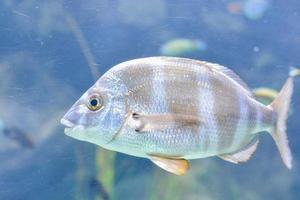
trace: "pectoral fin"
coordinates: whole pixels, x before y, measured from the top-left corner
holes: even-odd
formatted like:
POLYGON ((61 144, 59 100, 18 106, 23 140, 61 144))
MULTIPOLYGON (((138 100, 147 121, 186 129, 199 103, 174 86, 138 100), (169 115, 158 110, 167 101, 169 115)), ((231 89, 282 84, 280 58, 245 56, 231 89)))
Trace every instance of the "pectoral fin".
POLYGON ((189 168, 189 163, 188 161, 184 159, 180 159, 168 158, 156 156, 150 156, 150 160, 155 164, 161 168, 171 173, 178 175, 184 175, 189 168))
POLYGON ((131 118, 128 122, 128 126, 132 127, 134 129, 138 132, 142 132, 153 131, 157 130, 157 131, 176 127, 179 128, 185 126, 199 126, 200 124, 200 119, 197 117, 192 115, 176 114, 166 114, 150 115, 146 115, 135 113, 133 113, 131 118))
POLYGON ((240 162, 245 162, 249 160, 252 155, 255 151, 260 140, 256 139, 255 140, 239 151, 231 154, 225 154, 219 155, 220 158, 227 161, 237 164, 240 162))

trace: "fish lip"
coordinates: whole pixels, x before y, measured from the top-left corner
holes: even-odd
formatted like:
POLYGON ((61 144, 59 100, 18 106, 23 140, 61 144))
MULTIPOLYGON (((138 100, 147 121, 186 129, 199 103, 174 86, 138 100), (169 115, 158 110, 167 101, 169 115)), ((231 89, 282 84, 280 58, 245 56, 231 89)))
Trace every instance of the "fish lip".
POLYGON ((63 117, 60 121, 60 123, 66 127, 67 128, 72 128, 76 125, 75 124, 64 118, 63 117))

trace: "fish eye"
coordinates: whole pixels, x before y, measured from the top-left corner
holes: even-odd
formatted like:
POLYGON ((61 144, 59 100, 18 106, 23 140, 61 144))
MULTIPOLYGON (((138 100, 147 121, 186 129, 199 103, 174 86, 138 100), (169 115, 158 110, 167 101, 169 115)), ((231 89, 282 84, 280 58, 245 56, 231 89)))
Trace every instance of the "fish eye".
POLYGON ((87 106, 90 109, 88 110, 95 111, 96 111, 102 108, 103 106, 103 102, 101 97, 99 96, 91 96, 88 101, 87 106))

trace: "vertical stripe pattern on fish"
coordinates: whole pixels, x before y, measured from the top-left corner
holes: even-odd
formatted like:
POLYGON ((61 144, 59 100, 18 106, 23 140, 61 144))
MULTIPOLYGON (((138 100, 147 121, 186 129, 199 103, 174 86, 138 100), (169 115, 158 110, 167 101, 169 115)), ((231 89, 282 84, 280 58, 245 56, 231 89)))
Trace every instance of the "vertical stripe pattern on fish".
POLYGON ((184 58, 168 57, 151 57, 128 61, 115 66, 101 77, 92 88, 87 91, 73 106, 61 121, 66 127, 66 134, 77 139, 94 143, 108 149, 135 156, 149 158, 157 165, 170 172, 180 175, 184 174, 189 167, 187 159, 194 159, 212 156, 218 156, 223 159, 235 163, 247 161, 258 145, 258 132, 268 131, 276 142, 283 160, 287 167, 291 169, 291 155, 287 141, 285 123, 293 87, 292 76, 290 76, 276 99, 268 107, 256 101, 246 84, 233 72, 227 68, 216 64, 184 58))

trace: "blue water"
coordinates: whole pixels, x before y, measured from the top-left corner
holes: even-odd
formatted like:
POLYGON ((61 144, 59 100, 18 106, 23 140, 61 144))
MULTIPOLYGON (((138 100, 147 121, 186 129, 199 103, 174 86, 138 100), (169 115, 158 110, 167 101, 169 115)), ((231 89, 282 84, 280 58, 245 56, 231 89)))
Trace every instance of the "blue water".
POLYGON ((300 193, 300 132, 299 120, 300 112, 300 80, 295 79, 295 91, 292 103, 292 109, 288 122, 288 131, 290 144, 294 157, 292 170, 285 169, 271 136, 265 134, 261 134, 259 148, 247 163, 234 165, 214 157, 191 162, 191 169, 185 177, 176 177, 154 166, 150 161, 117 153, 115 163, 111 169, 115 174, 110 188, 105 187, 105 180, 101 183, 95 183, 96 173, 101 174, 104 170, 95 166, 96 147, 65 136, 59 121, 61 117, 83 92, 93 84, 94 80, 79 40, 75 32, 82 32, 89 50, 101 75, 114 65, 126 60, 142 57, 160 55, 159 49, 165 43, 175 38, 199 39, 206 42, 207 47, 205 51, 191 53, 183 56, 222 64, 231 68, 252 88, 265 86, 279 90, 288 76, 289 66, 300 67, 300 2, 296 0, 283 1, 275 0, 264 1, 255 13, 247 12, 243 6, 248 0, 233 1, 207 0, 200 1, 156 0, 149 1, 133 0, 124 1, 96 0, 50 0, 2 0, 0 4, 0 119, 8 129, 17 127, 21 131, 15 139, 0 132, 0 200, 95 199, 97 195, 101 199, 265 199, 299 199, 300 193), (77 25, 76 31, 66 19, 70 15, 77 25), (33 147, 28 146, 28 141, 33 141, 33 147), (237 10, 230 10, 231 3, 237 10))

